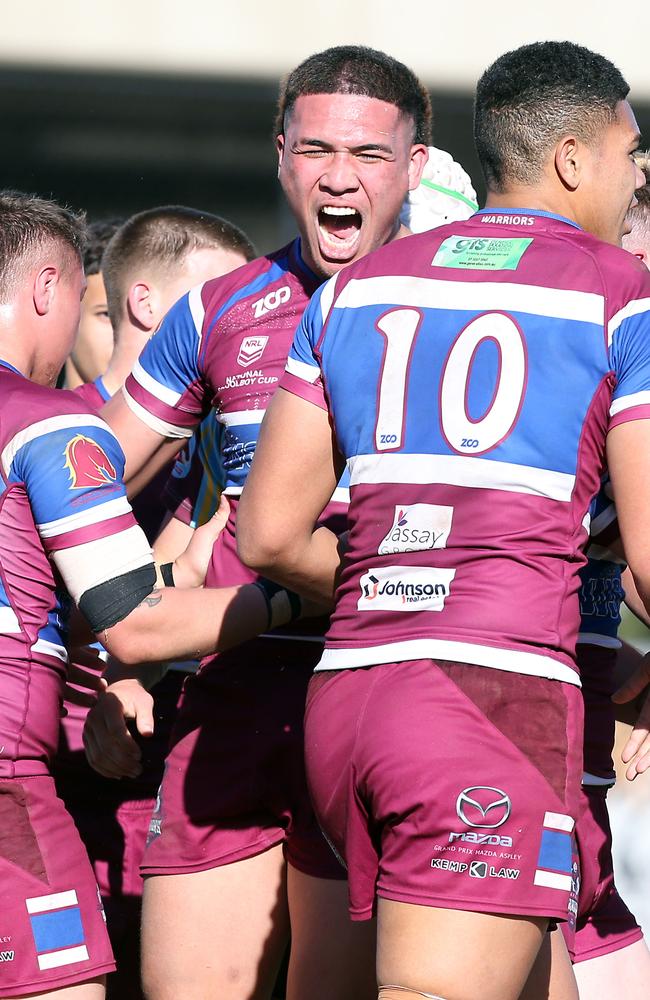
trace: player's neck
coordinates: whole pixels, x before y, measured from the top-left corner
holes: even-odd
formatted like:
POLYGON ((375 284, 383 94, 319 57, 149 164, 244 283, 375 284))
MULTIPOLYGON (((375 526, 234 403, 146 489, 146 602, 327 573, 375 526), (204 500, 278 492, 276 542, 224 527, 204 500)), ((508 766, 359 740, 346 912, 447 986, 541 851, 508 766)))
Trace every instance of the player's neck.
POLYGON ((500 192, 488 191, 485 207, 495 209, 515 208, 524 210, 541 211, 565 217, 576 221, 571 205, 567 201, 547 192, 543 187, 536 187, 522 186, 510 188, 507 192, 500 192))
POLYGON ((64 385, 66 389, 73 389, 83 384, 83 380, 71 357, 68 357, 65 363, 64 370, 64 385))
POLYGON ((101 378, 106 389, 112 396, 122 387, 152 332, 134 328, 131 324, 123 323, 115 332, 115 346, 107 370, 101 378))
POLYGON ((29 349, 29 336, 21 337, 19 341, 16 335, 16 328, 11 326, 7 328, 0 320, 0 359, 6 362, 30 379, 37 365, 36 352, 29 349))

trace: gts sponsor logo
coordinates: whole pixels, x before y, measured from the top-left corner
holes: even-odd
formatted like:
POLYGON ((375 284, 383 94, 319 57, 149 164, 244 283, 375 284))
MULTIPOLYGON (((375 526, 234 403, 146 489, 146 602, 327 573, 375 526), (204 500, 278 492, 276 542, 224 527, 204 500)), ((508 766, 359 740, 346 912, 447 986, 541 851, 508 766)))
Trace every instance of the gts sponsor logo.
POLYGON ((453 843, 457 841, 462 841, 473 844, 509 847, 513 847, 513 842, 511 837, 492 834, 469 832, 450 832, 448 842, 453 843))

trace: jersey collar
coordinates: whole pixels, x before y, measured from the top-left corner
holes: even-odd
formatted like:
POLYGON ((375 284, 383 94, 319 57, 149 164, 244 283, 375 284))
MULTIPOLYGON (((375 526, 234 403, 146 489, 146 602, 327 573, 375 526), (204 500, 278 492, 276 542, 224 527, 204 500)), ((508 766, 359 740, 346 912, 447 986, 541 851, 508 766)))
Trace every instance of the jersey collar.
POLYGON ((101 376, 100 376, 94 380, 94 384, 101 397, 104 402, 108 402, 111 398, 111 395, 107 389, 103 380, 101 376))
POLYGON ((22 377, 26 377, 23 373, 8 362, 0 358, 0 366, 5 368, 22 377))
POLYGON ((565 223, 581 231, 583 228, 575 221, 561 215, 538 209, 516 208, 500 208, 492 207, 479 210, 476 214, 479 215, 487 214, 492 215, 525 215, 551 219, 565 223))
POLYGON ((294 252, 297 265, 308 279, 317 285, 323 284, 326 279, 322 276, 318 276, 304 261, 301 250, 301 238, 297 237, 292 246, 294 252))

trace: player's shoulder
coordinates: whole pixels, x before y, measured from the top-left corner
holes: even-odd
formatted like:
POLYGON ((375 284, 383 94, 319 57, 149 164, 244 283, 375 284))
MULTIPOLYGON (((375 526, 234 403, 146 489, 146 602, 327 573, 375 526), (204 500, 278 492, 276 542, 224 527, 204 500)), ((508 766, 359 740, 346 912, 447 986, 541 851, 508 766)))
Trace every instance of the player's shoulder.
POLYGON ((290 285, 303 284, 313 278, 302 263, 300 256, 298 239, 293 241, 285 246, 266 255, 261 256, 224 275, 211 279, 204 283, 201 289, 201 297, 206 316, 218 314, 248 297, 262 294, 275 285, 284 283, 290 285))
POLYGON ((609 316, 614 316, 630 304, 650 298, 650 273, 644 263, 637 257, 628 251, 584 234, 587 238, 586 243, 589 247, 603 276, 608 303, 609 316))
MULTIPOLYGON (((76 442, 97 449, 100 445, 93 439, 99 435, 106 447, 117 446, 117 441, 101 418, 78 394, 71 391, 47 387, 18 376, 11 380, 3 378, 0 428, 0 456, 5 473, 9 474, 17 457, 23 455, 30 464, 47 465, 52 454, 51 443, 54 447, 62 436, 67 443, 76 442)), ((106 457, 103 450, 101 456, 106 457)))
POLYGON ((95 382, 88 382, 80 385, 69 391, 83 400, 93 412, 99 412, 107 400, 100 391, 95 382))
POLYGON ((7 410, 12 411, 10 415, 26 424, 48 417, 69 413, 94 414, 93 408, 83 394, 70 390, 45 386, 22 376, 16 376, 6 380, 3 386, 2 397, 3 417, 8 417, 7 410), (14 413, 16 406, 21 406, 29 408, 19 413, 14 413))
POLYGON ((428 277, 432 276, 431 265, 437 249, 443 241, 451 235, 463 232, 460 228, 466 223, 457 222, 417 234, 408 234, 397 238, 372 251, 340 271, 323 286, 320 296, 327 301, 330 298, 338 299, 350 282, 359 281, 371 278, 381 279, 403 275, 428 277))
POLYGON ((29 427, 40 426, 44 431, 49 427, 59 426, 62 418, 70 416, 81 424, 85 422, 97 423, 99 419, 96 410, 76 392, 41 385, 22 377, 17 377, 2 387, 2 437, 6 439, 29 427))

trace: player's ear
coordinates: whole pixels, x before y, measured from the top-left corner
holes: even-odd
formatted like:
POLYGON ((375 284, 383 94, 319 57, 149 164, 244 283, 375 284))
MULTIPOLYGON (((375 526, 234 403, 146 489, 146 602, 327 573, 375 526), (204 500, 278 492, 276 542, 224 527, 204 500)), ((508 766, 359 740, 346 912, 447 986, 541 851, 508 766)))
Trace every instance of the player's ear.
POLYGON ((152 330, 155 324, 154 304, 152 300, 152 289, 145 281, 139 281, 131 285, 127 294, 127 314, 134 325, 144 330, 152 330))
POLYGON ((574 191, 578 188, 584 169, 585 146, 575 136, 569 135, 562 138, 555 148, 554 161, 555 170, 562 184, 570 191, 574 191))
POLYGON ((415 190, 418 186, 420 182, 424 168, 429 158, 429 152, 427 146, 420 144, 411 145, 408 175, 409 175, 409 190, 415 190))
POLYGON ((284 156, 285 140, 284 136, 281 132, 276 138, 276 148, 278 156, 278 175, 282 165, 284 156))
POLYGON ((33 301, 36 312, 42 316, 46 314, 51 309, 56 291, 57 286, 61 278, 61 273, 57 267, 53 265, 49 265, 40 269, 35 276, 33 287, 33 301))

